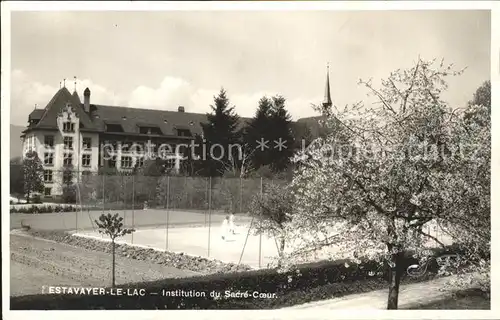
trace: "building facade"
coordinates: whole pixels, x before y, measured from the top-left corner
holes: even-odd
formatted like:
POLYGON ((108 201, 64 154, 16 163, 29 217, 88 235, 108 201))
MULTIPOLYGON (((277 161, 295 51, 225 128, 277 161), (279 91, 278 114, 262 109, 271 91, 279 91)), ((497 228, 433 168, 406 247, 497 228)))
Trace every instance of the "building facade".
MULTIPOLYGON (((176 111, 143 109, 101 105, 91 103, 91 93, 88 87, 84 90, 82 103, 77 92, 70 93, 66 87, 62 87, 53 97, 44 109, 36 109, 29 115, 28 124, 21 137, 23 146, 23 157, 29 151, 36 151, 43 164, 45 189, 44 196, 48 197, 61 195, 64 185, 75 183, 84 174, 97 171, 102 168, 111 168, 121 171, 130 171, 143 166, 146 159, 161 156, 171 172, 178 172, 185 152, 181 147, 187 147, 198 135, 203 136, 201 123, 207 122, 207 114, 185 112, 184 106, 179 106, 176 111)), ((305 127, 315 136, 320 135, 318 124, 319 117, 301 118, 291 125, 300 133, 305 127)), ((329 108, 332 104, 330 94, 329 77, 327 72, 325 95, 322 105, 329 108)), ((249 119, 240 118, 242 126, 249 119)))
POLYGON ((119 171, 131 171, 142 166, 147 157, 162 156, 172 172, 178 172, 183 155, 180 151, 179 145, 189 145, 196 135, 201 133, 201 122, 206 121, 206 115, 186 112, 181 105, 177 111, 170 111, 139 109, 91 104, 91 91, 87 88, 84 92, 84 103, 81 102, 76 92, 71 93, 64 86, 54 96, 44 109, 36 109, 29 115, 28 126, 21 136, 23 147, 23 157, 30 151, 36 151, 42 162, 44 170, 45 196, 61 195, 64 185, 76 182, 83 173, 96 172, 101 168, 115 168, 119 171))

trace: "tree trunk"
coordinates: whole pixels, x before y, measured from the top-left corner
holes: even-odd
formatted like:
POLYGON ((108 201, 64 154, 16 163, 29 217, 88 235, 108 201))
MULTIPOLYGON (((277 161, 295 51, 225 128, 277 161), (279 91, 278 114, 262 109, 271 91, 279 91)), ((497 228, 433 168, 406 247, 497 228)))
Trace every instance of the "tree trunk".
POLYGON ((403 252, 399 252, 392 255, 391 260, 393 264, 389 271, 389 282, 390 280, 387 308, 389 310, 393 310, 398 309, 398 304, 400 281, 403 273, 402 266, 402 258, 403 252))
POLYGON ((280 240, 279 251, 278 253, 279 257, 278 263, 277 267, 280 268, 282 264, 282 260, 284 255, 285 243, 285 238, 283 235, 280 240))
POLYGON ((112 288, 116 287, 115 286, 115 243, 113 238, 112 240, 112 288))

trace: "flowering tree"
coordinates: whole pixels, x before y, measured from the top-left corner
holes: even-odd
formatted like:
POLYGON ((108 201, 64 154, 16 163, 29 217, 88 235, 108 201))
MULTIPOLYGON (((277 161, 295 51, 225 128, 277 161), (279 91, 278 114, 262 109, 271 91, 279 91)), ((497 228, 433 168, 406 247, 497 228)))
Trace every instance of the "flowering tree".
MULTIPOLYGON (((377 90, 370 81, 360 81, 375 99, 373 106, 365 106, 359 103, 341 110, 325 109, 326 120, 324 125, 331 130, 327 136, 316 140, 296 159, 300 167, 292 185, 296 199, 296 211, 290 227, 304 239, 289 258, 295 258, 328 246, 337 246, 334 255, 350 256, 356 262, 361 257, 380 258, 389 266, 390 284, 387 309, 397 309, 400 280, 405 270, 403 263, 404 253, 409 250, 422 254, 429 245, 445 245, 423 227, 429 223, 458 226, 456 230, 467 229, 467 222, 471 220, 480 220, 489 209, 489 173, 485 172, 489 164, 489 157, 484 157, 489 151, 488 127, 469 130, 462 111, 453 109, 441 98, 441 93, 447 89, 446 77, 460 75, 463 71, 455 71, 452 66, 419 59, 411 69, 393 71, 377 90), (473 156, 478 149, 482 157, 473 156), (474 214, 478 209, 483 212, 479 215, 474 214)), ((474 225, 483 223, 476 221, 474 225)))
POLYGON ((256 234, 265 234, 275 239, 279 256, 278 267, 280 267, 281 259, 284 255, 287 236, 287 227, 291 220, 293 207, 293 195, 287 190, 289 186, 284 186, 272 184, 266 187, 266 192, 261 195, 254 196, 250 205, 250 213, 259 220, 255 227, 256 234))

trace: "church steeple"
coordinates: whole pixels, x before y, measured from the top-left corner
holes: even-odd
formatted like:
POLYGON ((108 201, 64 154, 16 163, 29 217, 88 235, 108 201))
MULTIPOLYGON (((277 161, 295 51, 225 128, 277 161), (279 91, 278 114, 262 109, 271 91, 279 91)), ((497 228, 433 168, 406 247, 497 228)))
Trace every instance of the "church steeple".
POLYGON ((322 104, 325 109, 332 106, 332 103, 330 91, 329 74, 329 66, 327 63, 327 71, 326 82, 324 99, 322 103, 322 104))

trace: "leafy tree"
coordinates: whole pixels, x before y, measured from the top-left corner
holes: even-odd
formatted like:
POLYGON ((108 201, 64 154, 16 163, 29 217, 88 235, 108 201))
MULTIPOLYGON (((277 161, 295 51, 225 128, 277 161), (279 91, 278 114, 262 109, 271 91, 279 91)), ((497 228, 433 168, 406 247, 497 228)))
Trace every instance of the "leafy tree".
POLYGON ((476 91, 473 96, 473 99, 469 101, 467 105, 467 109, 464 116, 467 121, 476 121, 481 127, 487 126, 487 122, 480 122, 485 120, 487 121, 489 120, 482 115, 476 116, 475 114, 478 110, 474 106, 483 106, 491 114, 491 82, 488 80, 483 83, 476 91))
POLYGON ((487 108, 487 110, 491 110, 491 81, 487 80, 477 89, 473 96, 472 100, 468 102, 468 106, 481 105, 487 108))
POLYGON ((98 220, 94 220, 99 229, 98 230, 100 234, 106 235, 111 238, 112 254, 112 287, 115 287, 115 238, 122 237, 135 231, 134 229, 128 228, 124 228, 123 222, 123 218, 116 213, 113 215, 110 213, 106 214, 101 214, 98 220))
MULTIPOLYGON (((390 280, 387 309, 398 309, 399 282, 404 272, 403 253, 412 250, 423 257, 430 245, 445 245, 423 227, 432 222, 447 227, 466 228, 466 220, 476 226, 489 209, 489 174, 485 173, 489 165, 489 157, 470 157, 470 151, 463 153, 466 145, 484 156, 489 147, 487 130, 468 131, 459 110, 452 110, 439 96, 448 87, 444 78, 462 74, 441 62, 437 67, 433 61, 424 61, 420 59, 411 69, 393 71, 378 90, 370 81, 360 81, 379 102, 372 107, 357 104, 342 111, 328 110, 327 128, 333 129, 324 139, 319 139, 297 158, 301 166, 292 184, 296 200, 296 212, 291 228, 297 236, 302 236, 302 245, 296 249, 293 256, 299 257, 322 248, 334 245, 339 249, 331 255, 341 255, 359 262, 360 257, 380 258, 389 269, 390 280), (475 216, 478 208, 485 213, 475 216)), ((464 236, 456 233, 458 239, 464 236)))
POLYGON ((62 173, 62 200, 66 203, 76 203, 77 201, 78 194, 77 193, 77 188, 74 182, 75 174, 74 167, 72 166, 64 166, 62 173))
POLYGON ((10 193, 18 198, 24 196, 24 180, 23 165, 22 161, 20 157, 17 157, 10 160, 10 193))
POLYGON ((232 167, 231 160, 235 158, 239 159, 239 151, 237 147, 230 148, 231 145, 240 145, 241 134, 238 129, 239 118, 234 111, 234 107, 230 107, 230 103, 225 90, 222 88, 217 96, 214 97, 214 105, 211 105, 212 113, 207 115, 208 123, 201 123, 206 144, 206 148, 205 161, 202 154, 201 156, 204 170, 203 174, 209 176, 219 176, 223 175, 227 167, 232 167))
POLYGON ((288 186, 283 186, 271 184, 266 187, 266 191, 261 195, 255 195, 251 202, 249 211, 258 221, 255 226, 256 234, 265 234, 275 239, 278 251, 279 258, 278 263, 278 267, 280 267, 284 255, 287 238, 287 227, 291 220, 294 206, 293 195, 287 190, 288 186))
POLYGON ((40 159, 35 151, 31 151, 26 153, 23 163, 24 188, 24 192, 27 197, 27 203, 29 203, 32 194, 35 193, 43 192, 44 188, 43 177, 44 172, 41 160, 40 159))

